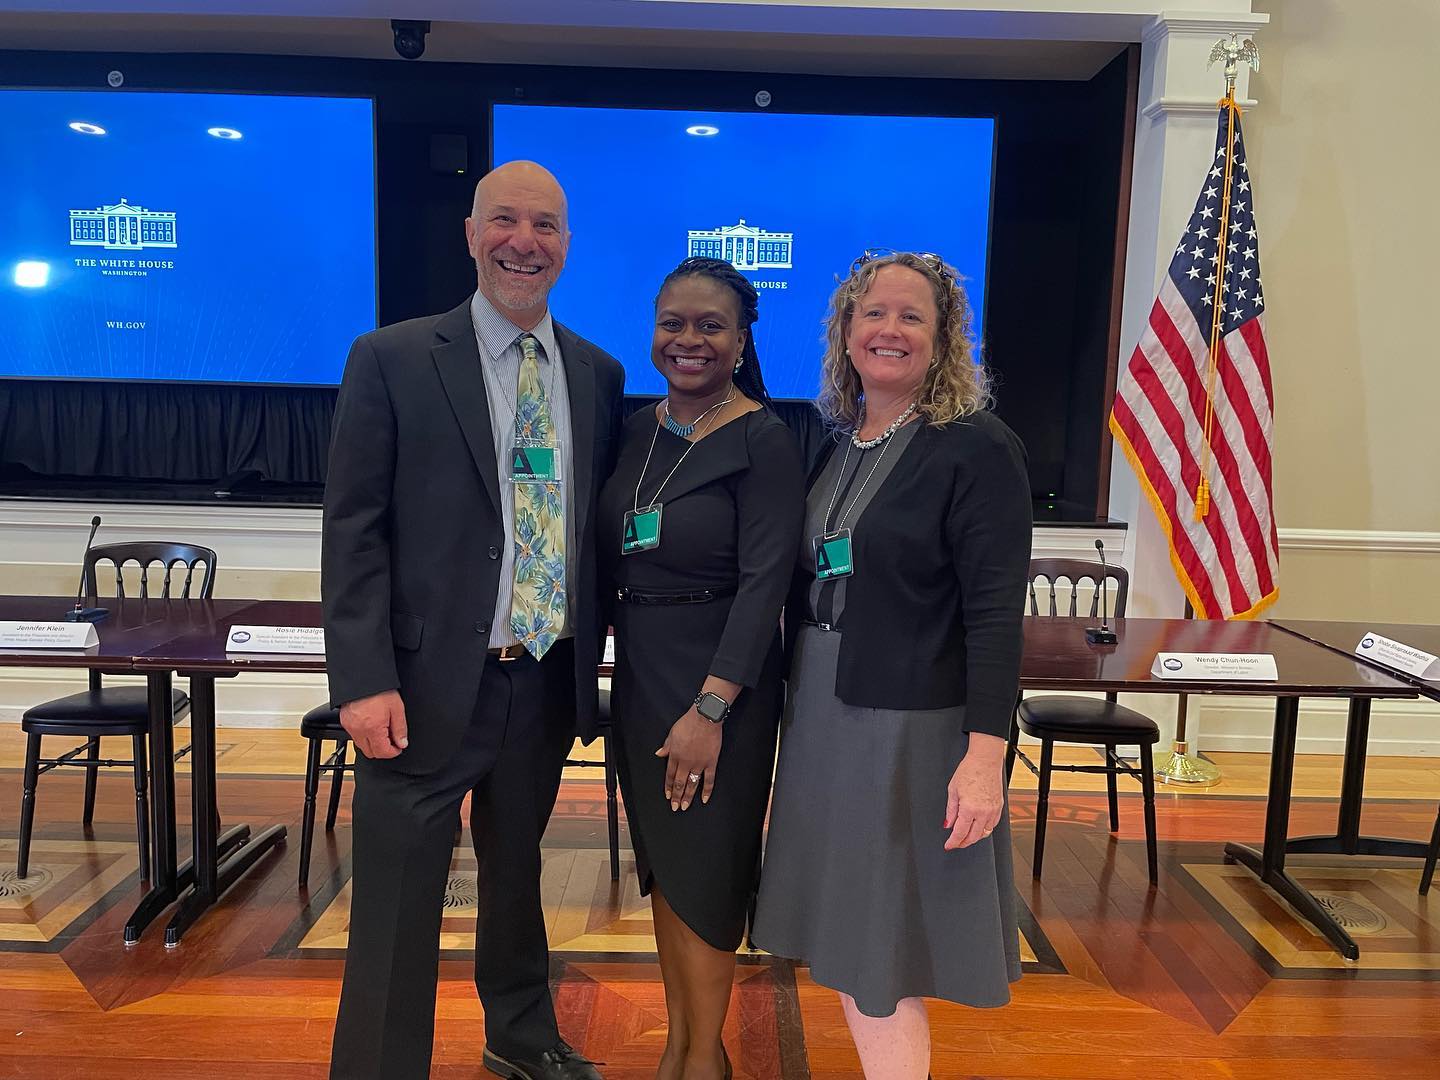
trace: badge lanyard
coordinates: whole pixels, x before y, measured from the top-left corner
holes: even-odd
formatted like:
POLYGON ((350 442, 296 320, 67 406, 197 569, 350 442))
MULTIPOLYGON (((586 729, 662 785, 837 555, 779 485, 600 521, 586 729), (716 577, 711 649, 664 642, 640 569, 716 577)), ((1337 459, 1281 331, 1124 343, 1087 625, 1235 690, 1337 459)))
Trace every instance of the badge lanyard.
MULTIPOLYGON (((859 489, 843 511, 833 532, 830 527, 831 519, 844 477, 852 445, 848 443, 825 516, 821 535, 812 537, 812 545, 815 557, 817 580, 822 581, 853 575, 854 568, 851 530, 845 524, 881 463, 892 439, 886 438, 876 458, 859 489)), ((862 461, 857 458, 857 473, 862 461)))
POLYGON ((558 362, 547 355, 550 365, 548 384, 545 390, 547 407, 551 410, 552 441, 548 443, 522 435, 521 422, 518 412, 518 400, 511 400, 503 379, 497 380, 504 402, 511 410, 513 418, 513 442, 509 457, 510 469, 509 481, 513 484, 531 483, 556 484, 562 480, 560 473, 560 449, 555 438, 553 410, 555 381, 558 362))
MULTIPOLYGON (((631 511, 624 512, 621 554, 627 555, 659 547, 663 509, 660 497, 662 491, 699 440, 690 443, 661 482, 652 500, 648 505, 641 507, 639 497, 641 488, 657 442, 661 424, 657 421, 649 450, 637 482, 631 511)), ((734 399, 735 391, 733 383, 730 392, 725 399, 705 411, 696 421, 706 420, 706 433, 715 414, 734 399)))

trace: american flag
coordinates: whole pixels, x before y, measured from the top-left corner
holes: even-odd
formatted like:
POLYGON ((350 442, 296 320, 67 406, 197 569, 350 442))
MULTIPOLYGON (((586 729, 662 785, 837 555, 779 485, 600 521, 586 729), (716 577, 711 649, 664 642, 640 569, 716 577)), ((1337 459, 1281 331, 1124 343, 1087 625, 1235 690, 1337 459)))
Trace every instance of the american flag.
POLYGON ((1176 248, 1145 329, 1118 384, 1109 427, 1132 465, 1169 538, 1172 565, 1199 618, 1253 618, 1278 596, 1278 556, 1272 487, 1273 389, 1264 334, 1265 316, 1252 188, 1237 110, 1227 99, 1220 109, 1215 155, 1194 210, 1176 248))

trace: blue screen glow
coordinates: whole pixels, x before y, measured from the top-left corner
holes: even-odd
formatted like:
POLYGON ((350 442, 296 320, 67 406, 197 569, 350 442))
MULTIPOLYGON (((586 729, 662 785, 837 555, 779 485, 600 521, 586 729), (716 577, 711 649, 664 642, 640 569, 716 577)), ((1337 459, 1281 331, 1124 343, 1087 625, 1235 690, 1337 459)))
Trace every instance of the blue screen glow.
POLYGON ((0 204, 0 376, 55 378, 323 384, 338 382, 351 340, 376 325, 374 133, 370 99, 180 93, 0 90, 0 170, 6 194, 0 204))
POLYGON ((761 299, 756 341, 769 390, 777 398, 813 398, 817 388, 824 317, 837 280, 867 247, 936 252, 961 271, 979 323, 983 310, 995 124, 990 118, 846 116, 514 105, 493 108, 492 161, 534 159, 552 170, 568 193, 573 238, 566 266, 550 299, 556 318, 622 360, 627 370, 627 393, 660 394, 666 384, 649 361, 654 299, 663 276, 690 253, 730 259, 757 286, 761 299))

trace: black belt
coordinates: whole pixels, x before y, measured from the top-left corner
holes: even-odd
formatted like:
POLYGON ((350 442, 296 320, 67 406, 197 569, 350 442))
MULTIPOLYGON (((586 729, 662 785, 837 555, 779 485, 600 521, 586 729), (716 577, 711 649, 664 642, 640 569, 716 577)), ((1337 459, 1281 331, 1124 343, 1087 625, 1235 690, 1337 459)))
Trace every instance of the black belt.
POLYGON ((621 587, 616 590, 616 598, 619 602, 641 605, 659 605, 700 604, 735 595, 738 590, 737 586, 714 587, 690 592, 648 592, 621 587))
POLYGON ((530 655, 524 645, 519 643, 514 643, 506 646, 490 648, 487 652, 489 656, 503 662, 512 662, 526 656, 530 655))

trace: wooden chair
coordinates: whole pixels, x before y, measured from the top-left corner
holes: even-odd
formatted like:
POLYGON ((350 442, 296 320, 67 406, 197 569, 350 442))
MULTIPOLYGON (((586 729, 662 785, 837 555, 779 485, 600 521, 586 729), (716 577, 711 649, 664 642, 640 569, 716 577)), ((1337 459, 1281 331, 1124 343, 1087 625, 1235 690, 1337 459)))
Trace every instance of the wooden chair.
MULTIPOLYGON (((1040 780, 1032 868, 1033 878, 1041 879, 1052 772, 1103 773, 1107 778, 1111 832, 1119 829, 1117 775, 1122 772, 1139 781, 1143 790, 1148 870, 1152 886, 1158 879, 1152 748, 1160 736, 1158 725, 1148 717, 1117 703, 1117 695, 1109 692, 1103 700, 1070 696, 1042 696, 1018 699, 1011 726, 1006 764, 1008 784, 1017 756, 1040 780), (1106 763, 1100 766, 1060 766, 1052 762, 1055 742, 1104 746, 1106 763), (1019 747, 1020 732, 1041 740, 1041 759, 1038 769, 1019 747), (1133 768, 1117 755, 1117 745, 1139 747, 1139 769, 1133 768)), ((1122 567, 1111 566, 1105 574, 1098 562, 1064 559, 1037 559, 1031 561, 1027 616, 1043 618, 1036 580, 1043 581, 1047 616, 1079 616, 1080 583, 1088 581, 1095 587, 1086 616, 1098 620, 1102 572, 1114 584, 1109 587, 1110 615, 1123 618, 1128 591, 1128 572, 1122 567), (1059 602, 1067 591, 1069 601, 1059 602)))
MULTIPOLYGON (((309 742, 301 836, 299 883, 302 888, 307 887, 309 866, 312 849, 316 804, 321 774, 329 771, 333 776, 325 828, 328 833, 333 829, 339 804, 343 774, 355 768, 346 762, 349 737, 340 722, 339 710, 327 704, 310 710, 301 721, 301 733, 309 742), (335 742, 335 748, 329 757, 322 760, 326 741, 335 742)), ((611 753, 610 738, 610 691, 600 690, 598 721, 604 750, 602 762, 568 758, 564 765, 577 768, 604 767, 605 776, 608 835, 612 881, 619 881, 619 838, 616 770, 611 753)))
MULTIPOLYGON (((146 758, 148 723, 147 687, 143 686, 104 686, 104 672, 90 671, 88 690, 37 705, 26 711, 20 724, 27 737, 23 782, 17 874, 21 879, 28 875, 38 776, 62 766, 86 769, 82 824, 92 825, 98 773, 100 768, 129 766, 133 771, 140 873, 141 880, 149 880, 151 870, 146 758), (47 735, 85 738, 85 743, 55 758, 41 758, 42 740, 47 735), (127 736, 131 739, 132 760, 101 758, 101 739, 107 736, 127 736)), ((98 598, 98 567, 103 561, 114 565, 115 596, 125 598, 124 567, 136 563, 140 569, 139 598, 150 599, 150 569, 158 564, 162 587, 160 599, 212 596, 216 565, 215 551, 196 545, 167 542, 137 542, 97 546, 89 550, 82 570, 82 590, 87 597, 98 598), (197 589, 196 570, 202 563, 204 568, 197 589)), ((177 688, 171 694, 173 716, 177 722, 190 711, 189 697, 177 688)), ((189 751, 188 746, 176 754, 177 759, 189 751)))
POLYGON ((353 771, 354 765, 347 762, 349 736, 341 724, 339 710, 326 703, 307 712, 301 722, 301 734, 309 743, 305 782, 305 799, 302 820, 299 874, 299 886, 308 888, 308 873, 312 849, 317 795, 321 774, 329 772, 332 778, 325 829, 327 833, 333 830, 338 810, 344 773, 353 771), (329 757, 322 759, 324 743, 335 742, 335 748, 329 757))

